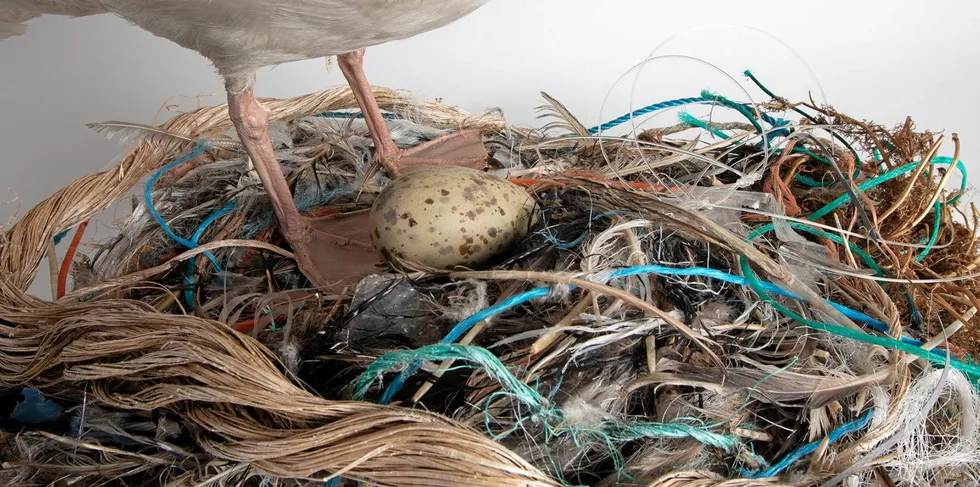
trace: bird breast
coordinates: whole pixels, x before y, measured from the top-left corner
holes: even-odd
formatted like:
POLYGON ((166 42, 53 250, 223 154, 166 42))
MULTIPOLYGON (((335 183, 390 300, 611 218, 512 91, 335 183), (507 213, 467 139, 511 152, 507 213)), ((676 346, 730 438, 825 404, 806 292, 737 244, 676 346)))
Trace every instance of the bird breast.
POLYGON ((441 27, 461 18, 474 11, 489 0, 101 0, 104 7, 150 32, 197 51, 210 59, 224 76, 249 75, 260 67, 292 61, 345 53, 395 40, 403 39, 441 27))

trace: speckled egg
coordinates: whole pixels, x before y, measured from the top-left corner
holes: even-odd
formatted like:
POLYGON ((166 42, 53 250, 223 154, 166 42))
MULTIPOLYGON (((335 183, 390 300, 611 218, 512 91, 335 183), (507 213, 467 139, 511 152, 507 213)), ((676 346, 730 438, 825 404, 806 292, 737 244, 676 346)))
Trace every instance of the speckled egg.
POLYGON ((413 171, 393 181, 380 193, 371 210, 369 222, 373 243, 385 256, 394 256, 438 269, 449 269, 459 266, 473 267, 483 264, 510 248, 528 232, 535 219, 535 200, 519 186, 481 171, 467 168, 447 166, 434 166, 413 171))

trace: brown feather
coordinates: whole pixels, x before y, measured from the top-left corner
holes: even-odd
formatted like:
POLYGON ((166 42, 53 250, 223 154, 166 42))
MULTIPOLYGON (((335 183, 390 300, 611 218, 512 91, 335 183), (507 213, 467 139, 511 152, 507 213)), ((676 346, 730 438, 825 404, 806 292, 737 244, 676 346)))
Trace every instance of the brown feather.
POLYGON ((551 117, 558 118, 559 120, 548 124, 543 127, 544 131, 556 128, 565 129, 574 133, 579 136, 586 137, 590 136, 588 129, 560 102, 546 93, 541 91, 542 96, 548 104, 539 107, 538 110, 543 113, 537 118, 546 118, 551 117))

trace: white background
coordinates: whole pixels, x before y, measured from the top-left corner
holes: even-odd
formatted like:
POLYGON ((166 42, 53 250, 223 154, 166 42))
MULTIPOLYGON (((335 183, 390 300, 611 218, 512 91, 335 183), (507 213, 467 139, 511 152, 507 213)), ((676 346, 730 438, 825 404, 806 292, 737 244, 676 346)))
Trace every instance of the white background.
MULTIPOLYGON (((373 84, 414 91, 417 96, 442 99, 474 112, 498 106, 513 124, 532 125, 542 89, 563 102, 589 126, 627 111, 627 84, 616 85, 617 79, 672 35, 688 32, 668 44, 661 53, 694 55, 721 67, 741 81, 740 71, 749 67, 776 91, 796 99, 817 88, 801 63, 771 38, 736 24, 760 29, 794 47, 818 75, 830 104, 851 115, 893 125, 912 115, 921 129, 960 133, 964 143, 963 158, 976 174, 980 168, 980 96, 978 7, 967 1, 901 1, 865 0, 810 2, 703 0, 694 2, 661 0, 494 0, 473 15, 441 30, 369 50, 366 72, 373 84), (614 85, 619 87, 608 108, 600 115, 602 100, 614 85)), ((205 59, 110 16, 79 19, 47 17, 30 21, 27 35, 0 42, 0 202, 19 196, 20 214, 77 177, 105 167, 126 149, 84 128, 87 122, 110 120, 159 123, 175 114, 161 108, 171 103, 185 110, 194 108, 199 94, 204 104, 223 103, 222 86, 205 59)), ((745 98, 718 74, 688 61, 657 62, 643 72, 635 97, 637 106, 677 96, 693 96, 707 87, 740 100, 745 98)), ((344 83, 338 69, 327 72, 322 58, 260 71, 256 88, 259 96, 290 97, 344 83)), ((109 234, 106 220, 89 227, 95 237, 109 234)), ((0 225, 18 209, 13 205, 0 206, 0 225)), ((42 276, 32 290, 45 298, 48 287, 42 276)), ((951 156, 951 143, 942 152, 951 156)))

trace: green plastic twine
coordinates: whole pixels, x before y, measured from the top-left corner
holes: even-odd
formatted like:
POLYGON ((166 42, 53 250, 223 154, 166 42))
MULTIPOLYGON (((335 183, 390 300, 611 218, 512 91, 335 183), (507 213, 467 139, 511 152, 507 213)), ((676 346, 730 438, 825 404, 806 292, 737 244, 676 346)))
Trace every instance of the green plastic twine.
POLYGON ((363 400, 374 381, 381 378, 384 372, 419 361, 435 361, 458 360, 476 364, 494 380, 498 382, 521 402, 541 411, 550 410, 549 401, 536 391, 515 377, 495 355, 482 347, 454 344, 435 344, 412 350, 397 351, 384 354, 376 360, 364 371, 355 384, 354 400, 363 400))
POLYGON ((744 106, 727 99, 726 97, 720 95, 716 95, 707 90, 702 90, 701 97, 737 111, 750 121, 756 130, 760 134, 765 132, 764 129, 752 113, 744 106))
MULTIPOLYGON (((938 239, 942 208, 946 205, 955 204, 966 190, 968 183, 968 172, 962 161, 956 161, 955 166, 962 176, 960 187, 960 194, 955 196, 946 202, 936 202, 934 206, 935 215, 932 233, 927 243, 928 247, 923 250, 916 260, 920 262, 929 254, 938 239)), ((866 191, 905 174, 912 172, 919 166, 920 162, 914 162, 894 169, 858 185, 861 191, 866 191)), ((815 221, 829 214, 850 201, 849 195, 844 194, 807 217, 810 221, 815 221)), ((792 228, 829 239, 839 244, 844 244, 844 240, 838 235, 813 228, 798 222, 788 222, 792 228)), ((880 267, 875 263, 873 258, 852 242, 847 241, 848 246, 870 268, 880 274, 880 267)), ((746 241, 751 241, 775 229, 775 225, 770 223, 757 228, 746 237, 746 241)), ((954 164, 951 157, 935 157, 930 161, 930 165, 945 165, 954 164)))
POLYGON ((695 117, 686 112, 681 112, 679 115, 679 122, 703 129, 724 140, 728 140, 730 137, 722 131, 695 117))
MULTIPOLYGON (((868 334, 841 326, 809 320, 799 315, 781 304, 762 288, 761 284, 749 265, 747 259, 743 256, 739 256, 740 267, 750 286, 759 297, 785 315, 804 325, 816 330, 823 331, 838 336, 907 353, 926 360, 933 364, 942 367, 947 363, 942 357, 916 346, 888 337, 881 337, 868 334)), ((969 376, 972 382, 976 383, 980 382, 980 367, 958 361, 950 361, 951 366, 969 376)))
POLYGON ((518 420, 518 424, 501 434, 493 435, 500 440, 520 428, 520 424, 530 419, 541 424, 550 438, 570 433, 575 440, 607 446, 614 450, 613 443, 655 437, 678 438, 691 438, 708 445, 734 452, 741 444, 736 437, 710 432, 707 427, 683 423, 629 422, 625 423, 607 422, 602 424, 582 426, 564 426, 565 417, 564 412, 536 390, 515 377, 495 355, 482 347, 457 344, 435 344, 412 350, 390 352, 381 356, 366 369, 356 382, 353 396, 355 400, 363 400, 372 384, 387 371, 421 361, 438 361, 453 360, 471 363, 487 373, 489 377, 500 383, 505 392, 493 394, 488 401, 492 403, 495 397, 508 396, 529 407, 532 412, 529 417, 518 420))
MULTIPOLYGON (((756 78, 750 70, 745 70, 744 75, 748 77, 752 82, 775 101, 785 102, 786 99, 778 96, 771 91, 756 78)), ((850 144, 847 140, 835 132, 831 131, 832 136, 845 145, 855 158, 857 167, 861 166, 862 162, 859 154, 850 144)), ((816 124, 820 124, 820 121, 808 113, 798 107, 794 106, 792 110, 816 124)))
POLYGON ((933 206, 934 217, 932 231, 928 240, 926 243, 927 247, 922 250, 915 260, 917 262, 922 262, 935 246, 939 236, 943 210, 945 205, 938 201, 933 206))
MULTIPOLYGON (((859 185, 860 191, 866 191, 905 174, 913 171, 919 166, 919 162, 915 162, 901 166, 869 180, 859 185)), ((832 212, 849 201, 848 195, 842 195, 808 217, 811 220, 816 220, 821 218, 832 212)), ((960 161, 956 161, 955 166, 961 172, 962 176, 960 191, 965 192, 967 188, 968 180, 967 171, 965 165, 960 161)), ((931 160, 929 165, 946 165, 954 163, 951 157, 936 157, 931 160)), ((955 204, 962 195, 957 195, 950 199, 946 204, 955 204)))

